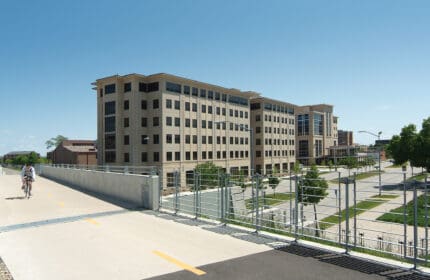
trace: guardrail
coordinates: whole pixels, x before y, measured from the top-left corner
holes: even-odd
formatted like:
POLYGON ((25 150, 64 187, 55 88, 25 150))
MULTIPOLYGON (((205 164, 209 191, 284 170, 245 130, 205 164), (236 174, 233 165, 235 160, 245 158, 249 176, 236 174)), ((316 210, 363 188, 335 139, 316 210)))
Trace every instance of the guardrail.
POLYGON ((341 173, 331 173, 332 178, 336 174, 336 180, 326 181, 326 186, 320 178, 310 178, 305 173, 298 177, 291 173, 289 177, 278 178, 279 183, 271 177, 264 177, 258 174, 252 177, 238 175, 224 174, 221 170, 217 173, 196 172, 187 178, 187 184, 180 186, 179 173, 175 173, 175 179, 169 191, 160 196, 160 209, 177 213, 185 213, 200 218, 208 218, 252 228, 257 231, 264 231, 281 234, 293 237, 297 240, 306 239, 344 248, 346 252, 356 251, 369 253, 410 262, 415 268, 420 265, 430 266, 428 225, 429 221, 429 183, 426 173, 422 181, 408 180, 406 172, 383 172, 381 187, 379 183, 378 172, 364 174, 352 173, 350 177, 341 177, 341 173))

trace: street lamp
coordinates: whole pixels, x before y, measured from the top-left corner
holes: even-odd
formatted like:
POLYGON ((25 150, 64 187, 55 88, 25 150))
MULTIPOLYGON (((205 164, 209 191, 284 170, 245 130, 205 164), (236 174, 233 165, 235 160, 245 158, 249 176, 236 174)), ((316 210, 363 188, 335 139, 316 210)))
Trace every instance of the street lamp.
MULTIPOLYGON (((381 151, 382 150, 378 149, 378 159, 379 181, 379 196, 381 196, 381 151)), ((357 132, 361 133, 365 133, 369 134, 378 138, 378 142, 380 139, 380 137, 382 133, 380 130, 377 134, 367 131, 362 130, 357 132)))

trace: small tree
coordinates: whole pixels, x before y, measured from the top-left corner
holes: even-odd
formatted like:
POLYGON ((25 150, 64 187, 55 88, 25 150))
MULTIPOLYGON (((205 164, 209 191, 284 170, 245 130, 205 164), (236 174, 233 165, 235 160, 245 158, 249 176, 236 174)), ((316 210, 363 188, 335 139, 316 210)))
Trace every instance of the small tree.
POLYGON ((279 175, 279 171, 276 167, 273 169, 273 173, 269 176, 268 180, 269 186, 273 189, 273 193, 275 197, 275 190, 277 186, 278 186, 280 182, 279 175))
POLYGON ((48 150, 52 148, 54 148, 54 149, 61 144, 61 142, 68 139, 68 138, 61 135, 57 135, 59 136, 52 138, 45 142, 46 147, 48 150))
POLYGON ((204 162, 206 163, 198 164, 195 168, 195 172, 199 173, 200 174, 200 178, 201 188, 204 189, 208 187, 213 187, 218 186, 219 180, 219 175, 224 171, 220 168, 222 167, 217 166, 212 162, 204 162))
POLYGON ((315 226, 316 230, 315 232, 315 236, 319 237, 318 222, 316 205, 324 198, 328 195, 327 191, 328 185, 327 181, 323 178, 319 177, 319 173, 317 167, 314 165, 312 165, 310 170, 306 174, 303 180, 299 181, 298 188, 298 196, 299 202, 303 203, 306 206, 312 203, 314 210, 315 226))
POLYGON ((333 167, 333 163, 332 160, 329 160, 328 163, 329 170, 331 171, 333 167))

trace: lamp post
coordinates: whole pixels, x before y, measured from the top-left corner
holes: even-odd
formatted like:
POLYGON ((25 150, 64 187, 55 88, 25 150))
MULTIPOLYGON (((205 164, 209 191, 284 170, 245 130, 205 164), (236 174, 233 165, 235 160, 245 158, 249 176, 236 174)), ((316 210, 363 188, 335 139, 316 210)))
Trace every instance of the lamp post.
MULTIPOLYGON (((381 151, 378 147, 378 160, 379 184, 379 196, 381 196, 381 151)), ((367 131, 362 130, 357 132, 361 133, 365 133, 369 134, 378 138, 378 142, 380 139, 380 137, 382 133, 380 130, 377 134, 367 131)))

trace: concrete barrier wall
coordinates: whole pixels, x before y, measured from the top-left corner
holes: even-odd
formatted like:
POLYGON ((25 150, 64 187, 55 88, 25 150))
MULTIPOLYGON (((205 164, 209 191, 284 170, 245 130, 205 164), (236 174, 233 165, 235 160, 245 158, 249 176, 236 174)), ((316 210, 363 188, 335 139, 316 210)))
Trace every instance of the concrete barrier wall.
POLYGON ((138 207, 142 207, 155 210, 159 208, 159 191, 158 176, 114 173, 77 169, 61 168, 49 166, 40 166, 40 172, 42 176, 76 186, 85 190, 104 195, 130 203, 138 207))

